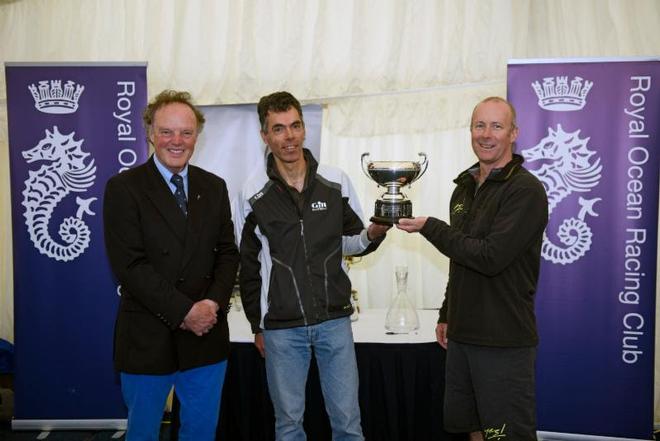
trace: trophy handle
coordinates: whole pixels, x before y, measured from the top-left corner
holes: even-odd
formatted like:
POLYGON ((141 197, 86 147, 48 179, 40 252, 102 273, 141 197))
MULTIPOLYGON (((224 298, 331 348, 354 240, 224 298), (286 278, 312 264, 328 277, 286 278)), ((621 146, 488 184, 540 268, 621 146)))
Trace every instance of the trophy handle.
POLYGON ((419 175, 409 183, 411 184, 421 178, 423 174, 424 174, 428 167, 428 163, 427 156, 424 152, 419 152, 418 155, 424 158, 420 164, 421 171, 419 175))
POLYGON ((369 156, 371 154, 367 152, 361 155, 361 167, 363 172, 367 178, 371 179, 371 177, 368 172, 368 170, 365 165, 365 158, 369 156))

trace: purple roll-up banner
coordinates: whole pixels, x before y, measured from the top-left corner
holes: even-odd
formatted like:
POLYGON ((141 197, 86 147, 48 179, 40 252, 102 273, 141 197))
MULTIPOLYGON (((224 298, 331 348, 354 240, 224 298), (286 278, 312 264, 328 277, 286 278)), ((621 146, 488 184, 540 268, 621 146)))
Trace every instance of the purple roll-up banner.
POLYGON ((655 296, 656 285, 660 130, 660 59, 597 60, 513 60, 508 63, 508 97, 516 109, 520 131, 516 148, 525 159, 525 166, 543 182, 548 195, 550 219, 543 242, 541 272, 536 302, 536 309, 540 339, 537 362, 537 405, 539 431, 553 433, 553 439, 574 439, 576 434, 621 439, 653 440, 655 296), (573 438, 557 438, 557 434, 573 434, 573 438))
POLYGON ((116 282, 111 272, 104 248, 102 217, 103 195, 106 181, 118 172, 146 161, 148 149, 140 116, 147 103, 146 63, 60 63, 56 64, 5 63, 6 74, 13 240, 15 348, 15 394, 14 429, 125 428, 126 413, 112 359, 114 322, 119 301, 116 282))

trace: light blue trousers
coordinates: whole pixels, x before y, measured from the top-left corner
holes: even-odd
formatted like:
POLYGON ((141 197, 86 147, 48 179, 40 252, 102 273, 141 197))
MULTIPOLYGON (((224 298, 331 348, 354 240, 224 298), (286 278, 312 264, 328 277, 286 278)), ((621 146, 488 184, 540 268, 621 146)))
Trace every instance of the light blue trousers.
POLYGON ((264 331, 265 354, 268 386, 276 417, 276 441, 302 441, 307 439, 302 425, 305 405, 305 390, 311 355, 313 349, 317 361, 322 391, 332 430, 332 439, 336 441, 363 440, 358 399, 358 373, 350 317, 321 322, 320 324, 287 329, 264 331))

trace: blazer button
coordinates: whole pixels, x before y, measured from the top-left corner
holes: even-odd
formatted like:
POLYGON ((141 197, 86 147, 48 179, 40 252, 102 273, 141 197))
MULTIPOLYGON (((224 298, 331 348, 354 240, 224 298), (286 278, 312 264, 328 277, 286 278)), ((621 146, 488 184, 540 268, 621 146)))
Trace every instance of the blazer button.
POLYGON ((180 283, 182 283, 186 280, 183 278, 179 278, 178 281, 180 283))
POLYGON ((205 275, 204 278, 208 280, 211 279, 212 276, 209 274, 210 275, 205 275))
POLYGON ((162 249, 162 255, 167 255, 169 254, 169 250, 165 249, 162 249))

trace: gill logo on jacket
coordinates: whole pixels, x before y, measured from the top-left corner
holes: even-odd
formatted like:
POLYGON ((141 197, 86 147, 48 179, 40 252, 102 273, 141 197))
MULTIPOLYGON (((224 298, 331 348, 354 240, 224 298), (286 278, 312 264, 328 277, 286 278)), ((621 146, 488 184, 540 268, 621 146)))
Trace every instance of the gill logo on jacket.
POLYGON ((327 203, 322 201, 319 201, 311 203, 311 208, 313 212, 320 211, 326 211, 327 209, 327 203))

